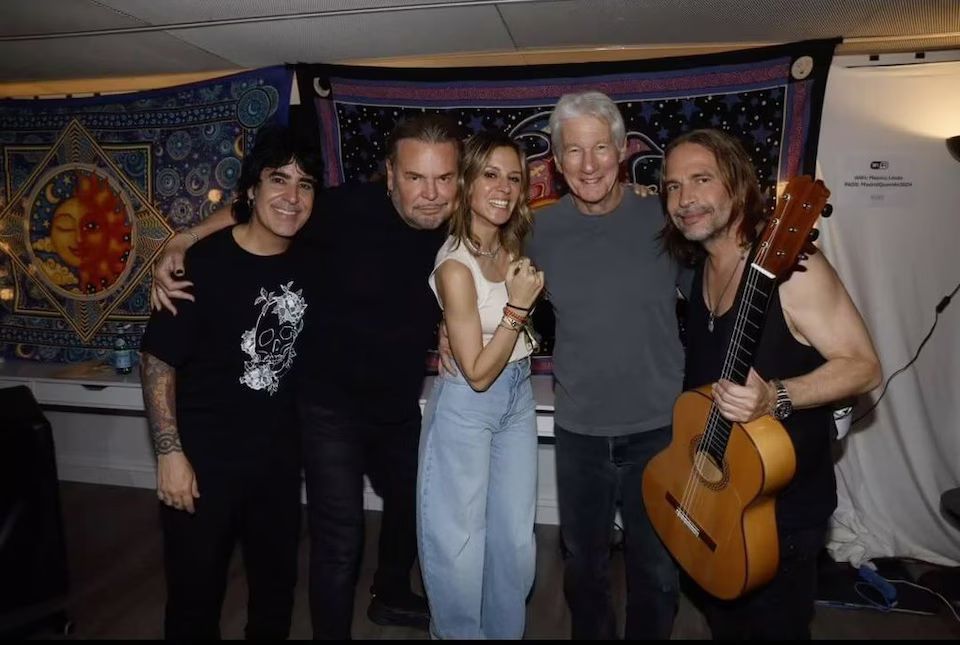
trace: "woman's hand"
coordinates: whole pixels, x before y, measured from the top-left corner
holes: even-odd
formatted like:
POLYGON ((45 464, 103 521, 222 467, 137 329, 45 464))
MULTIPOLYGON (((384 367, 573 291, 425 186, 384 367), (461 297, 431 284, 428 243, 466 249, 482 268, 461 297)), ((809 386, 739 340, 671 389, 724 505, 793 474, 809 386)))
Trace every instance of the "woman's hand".
POLYGON ((538 271, 528 257, 521 257, 509 264, 507 269, 505 283, 509 303, 525 309, 532 308, 544 286, 544 276, 543 271, 538 271))

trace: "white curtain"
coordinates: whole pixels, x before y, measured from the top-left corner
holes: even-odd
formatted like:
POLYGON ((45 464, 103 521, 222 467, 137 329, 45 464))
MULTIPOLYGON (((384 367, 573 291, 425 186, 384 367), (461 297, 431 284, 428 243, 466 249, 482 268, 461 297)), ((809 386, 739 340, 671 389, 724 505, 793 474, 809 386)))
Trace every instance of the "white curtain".
MULTIPOLYGON (((887 379, 910 360, 933 323, 935 306, 960 282, 960 163, 949 156, 944 138, 960 134, 960 62, 947 62, 885 67, 847 67, 843 57, 836 58, 828 80, 817 166, 832 195, 835 216, 821 222, 821 247, 836 268, 871 331, 887 379)), ((893 380, 878 407, 841 441, 842 455, 837 463, 839 505, 834 517, 828 549, 836 560, 858 564, 875 557, 909 557, 955 566, 960 559, 960 530, 945 522, 938 507, 941 493, 960 484, 960 292, 940 316, 937 327, 915 363, 893 380)), ((881 388, 859 401, 855 415, 861 414, 880 395, 881 388)))

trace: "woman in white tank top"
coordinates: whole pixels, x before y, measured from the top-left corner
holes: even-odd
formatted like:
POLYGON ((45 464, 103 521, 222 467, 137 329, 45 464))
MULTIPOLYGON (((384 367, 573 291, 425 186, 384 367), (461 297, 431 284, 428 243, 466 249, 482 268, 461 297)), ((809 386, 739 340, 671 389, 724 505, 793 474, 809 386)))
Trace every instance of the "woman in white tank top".
POLYGON ((525 600, 533 582, 535 562, 534 522, 537 473, 537 444, 535 410, 530 381, 530 340, 524 329, 533 306, 543 287, 543 274, 521 255, 521 244, 533 220, 526 202, 528 179, 524 156, 518 145, 503 133, 481 132, 465 143, 460 190, 460 203, 451 220, 449 238, 440 250, 429 281, 440 302, 459 375, 440 374, 430 395, 422 425, 417 492, 417 522, 420 563, 431 612, 431 635, 438 638, 522 638, 524 629, 525 600))

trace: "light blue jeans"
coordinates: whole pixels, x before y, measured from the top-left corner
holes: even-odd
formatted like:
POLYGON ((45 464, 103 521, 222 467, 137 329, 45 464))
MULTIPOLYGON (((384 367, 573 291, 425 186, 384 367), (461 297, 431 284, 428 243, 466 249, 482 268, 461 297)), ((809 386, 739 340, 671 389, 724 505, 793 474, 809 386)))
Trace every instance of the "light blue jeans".
POLYGON ((537 445, 535 407, 530 380, 529 358, 509 364, 486 392, 475 392, 461 376, 438 376, 425 410, 420 441, 417 489, 417 533, 421 570, 431 612, 431 636, 444 639, 521 639, 524 631, 527 596, 533 584, 535 569, 534 527, 537 477, 537 445))

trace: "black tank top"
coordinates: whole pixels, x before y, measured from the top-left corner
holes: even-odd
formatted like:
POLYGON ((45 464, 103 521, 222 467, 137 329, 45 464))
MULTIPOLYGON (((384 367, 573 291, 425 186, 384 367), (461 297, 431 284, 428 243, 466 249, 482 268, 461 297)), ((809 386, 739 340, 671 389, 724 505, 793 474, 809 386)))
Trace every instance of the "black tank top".
MULTIPOLYGON (((784 423, 796 451, 797 469, 793 479, 777 498, 777 520, 781 531, 815 526, 826 521, 836 507, 836 485, 831 452, 833 429, 832 410, 827 406, 794 411, 784 423)), ((736 317, 736 306, 732 307, 723 315, 715 318, 713 333, 708 330, 709 313, 703 299, 703 264, 696 269, 687 314, 686 335, 687 345, 684 389, 690 389, 715 382, 719 379, 736 317)), ((779 296, 779 289, 774 289, 763 331, 754 356, 754 368, 764 380, 775 378, 785 379, 807 373, 825 363, 825 359, 812 347, 799 343, 791 334, 784 318, 779 296)), ((743 279, 737 297, 739 302, 743 279)))

